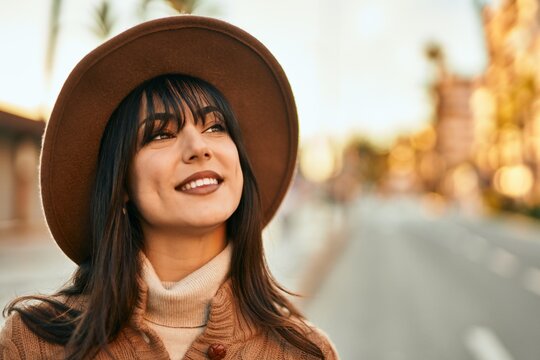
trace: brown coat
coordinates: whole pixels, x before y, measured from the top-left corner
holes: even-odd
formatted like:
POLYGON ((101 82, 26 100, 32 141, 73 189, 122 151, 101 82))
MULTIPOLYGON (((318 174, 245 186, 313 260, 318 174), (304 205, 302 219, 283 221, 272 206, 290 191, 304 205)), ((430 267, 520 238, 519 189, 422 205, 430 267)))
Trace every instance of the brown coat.
MULTIPOLYGON (((254 327, 239 312, 234 300, 230 282, 226 282, 220 289, 212 301, 208 322, 206 329, 194 342, 185 354, 184 359, 198 360, 207 359, 307 359, 311 358, 283 340, 254 327), (223 348, 226 352, 225 356, 220 356, 223 348)), ((144 324, 143 317, 146 298, 146 290, 142 289, 142 305, 136 309, 132 320, 129 325, 125 327, 111 344, 109 350, 115 359, 168 360, 169 355, 162 342, 155 332, 144 324)), ((49 343, 38 337, 25 326, 19 315, 15 314, 8 318, 5 326, 0 333, 0 360, 37 359, 60 359, 64 357, 64 350, 62 346, 49 343)), ((327 338, 315 328, 306 328, 307 336, 320 347, 324 354, 326 359, 338 359, 337 353, 327 338)), ((103 351, 95 358, 100 359, 111 359, 103 351)))

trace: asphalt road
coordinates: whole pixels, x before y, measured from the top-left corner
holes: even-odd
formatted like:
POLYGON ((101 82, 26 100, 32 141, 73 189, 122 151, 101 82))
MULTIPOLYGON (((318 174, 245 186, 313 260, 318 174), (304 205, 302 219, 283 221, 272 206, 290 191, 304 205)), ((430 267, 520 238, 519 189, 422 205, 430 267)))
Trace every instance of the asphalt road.
POLYGON ((364 197, 348 207, 348 240, 335 265, 324 278, 318 292, 306 305, 306 312, 310 320, 326 331, 333 341, 343 359, 388 360, 540 360, 540 225, 531 221, 508 216, 468 218, 453 212, 440 216, 434 216, 425 211, 417 199, 382 199, 374 197, 364 197))

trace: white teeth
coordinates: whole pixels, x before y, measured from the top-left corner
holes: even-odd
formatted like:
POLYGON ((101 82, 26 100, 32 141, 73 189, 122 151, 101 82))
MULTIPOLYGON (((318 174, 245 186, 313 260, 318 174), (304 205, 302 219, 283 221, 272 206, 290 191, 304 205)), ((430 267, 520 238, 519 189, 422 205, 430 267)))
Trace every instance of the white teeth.
POLYGON ((182 186, 181 189, 183 191, 193 189, 204 185, 217 184, 218 184, 218 180, 213 178, 205 178, 201 179, 198 179, 190 182, 182 186))

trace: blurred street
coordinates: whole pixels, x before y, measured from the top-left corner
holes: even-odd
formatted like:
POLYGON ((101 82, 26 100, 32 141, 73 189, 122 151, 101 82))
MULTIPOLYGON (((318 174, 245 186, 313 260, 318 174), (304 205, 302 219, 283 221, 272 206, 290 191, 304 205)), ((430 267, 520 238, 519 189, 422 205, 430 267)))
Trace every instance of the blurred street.
MULTIPOLYGON (((288 288, 309 295, 298 303, 306 312, 310 320, 328 333, 344 359, 393 360, 538 360, 540 352, 540 225, 528 219, 506 216, 472 218, 450 211, 443 215, 435 215, 416 197, 386 198, 364 195, 344 208, 313 199, 304 203, 287 217, 282 214, 266 233, 269 264, 276 277, 288 288)), ((19 234, 5 234, 0 243, 0 302, 3 306, 16 295, 39 292, 50 293, 66 280, 74 267, 41 230, 19 234)))
POLYGON ((364 197, 350 206, 347 218, 350 227, 348 241, 337 263, 324 280, 318 292, 306 307, 308 318, 330 334, 343 359, 391 360, 471 360, 536 360, 540 358, 540 246, 540 226, 530 220, 504 217, 470 219, 457 214, 435 217, 424 211, 419 200, 415 198, 404 199, 394 198, 383 200, 373 197, 364 197))
MULTIPOLYGON (((13 231, 1 230, 0 235, 0 309, 4 308, 7 303, 17 296, 40 293, 49 294, 56 290, 68 280, 75 266, 61 251, 50 238, 46 229, 39 229, 13 231)), ((0 316, 0 327, 6 319, 0 316)))

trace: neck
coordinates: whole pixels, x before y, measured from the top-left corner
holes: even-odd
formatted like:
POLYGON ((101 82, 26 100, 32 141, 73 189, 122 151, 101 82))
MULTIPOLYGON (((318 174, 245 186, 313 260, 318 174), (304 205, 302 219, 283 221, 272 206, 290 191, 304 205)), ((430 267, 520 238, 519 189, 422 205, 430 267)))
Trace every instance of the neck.
POLYGON ((143 231, 144 235, 144 253, 153 266, 156 273, 160 280, 166 282, 177 282, 184 278, 207 263, 217 255, 224 250, 227 245, 225 224, 210 232, 202 234, 184 234, 154 231, 143 231))

